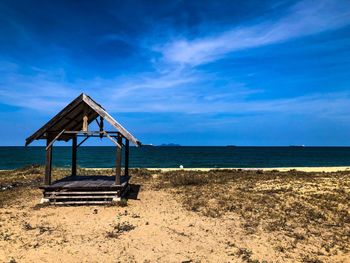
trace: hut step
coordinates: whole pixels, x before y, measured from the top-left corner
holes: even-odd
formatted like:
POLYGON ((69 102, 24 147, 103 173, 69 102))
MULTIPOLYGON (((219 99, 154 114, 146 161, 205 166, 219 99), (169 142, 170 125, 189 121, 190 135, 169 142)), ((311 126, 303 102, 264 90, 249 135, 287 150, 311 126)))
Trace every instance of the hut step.
POLYGON ((54 202, 50 201, 49 203, 51 204, 64 205, 83 205, 87 204, 92 205, 109 204, 113 203, 111 202, 113 201, 68 201, 58 202, 54 202))
POLYGON ((111 199, 115 197, 117 195, 100 195, 88 196, 82 195, 80 196, 49 196, 45 198, 52 200, 50 199, 111 199))
POLYGON ((48 195, 79 195, 90 194, 94 195, 101 194, 111 194, 116 195, 120 193, 120 191, 78 191, 80 192, 74 191, 45 191, 45 194, 48 195))

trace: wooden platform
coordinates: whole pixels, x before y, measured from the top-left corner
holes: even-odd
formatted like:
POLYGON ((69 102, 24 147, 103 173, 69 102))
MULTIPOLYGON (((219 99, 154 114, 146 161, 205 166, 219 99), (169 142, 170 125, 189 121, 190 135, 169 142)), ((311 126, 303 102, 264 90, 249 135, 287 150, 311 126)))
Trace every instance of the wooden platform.
POLYGON ((44 196, 43 201, 55 204, 108 204, 120 198, 127 192, 129 177, 125 176, 121 176, 121 185, 115 185, 115 176, 69 176, 54 182, 50 185, 42 186, 44 196))

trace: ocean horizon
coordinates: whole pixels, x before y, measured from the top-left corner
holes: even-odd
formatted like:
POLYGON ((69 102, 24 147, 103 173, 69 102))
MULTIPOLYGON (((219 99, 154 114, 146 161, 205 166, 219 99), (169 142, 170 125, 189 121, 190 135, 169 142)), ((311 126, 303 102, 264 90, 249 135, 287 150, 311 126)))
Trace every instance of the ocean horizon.
MULTIPOLYGON (((321 167, 350 166, 350 147, 307 147, 285 146, 177 146, 147 146, 143 147, 130 147, 130 158, 129 163, 131 168, 177 168, 181 165, 185 168, 262 168, 285 167, 321 167)), ((0 169, 14 169, 35 164, 44 165, 45 159, 45 147, 39 146, 28 147, 14 146, 2 146, 0 149, 0 169)), ((115 167, 116 150, 114 146, 83 146, 78 148, 78 166, 84 168, 111 168, 115 167)), ((53 148, 53 167, 70 167, 71 163, 71 148, 68 146, 58 146, 53 148)))

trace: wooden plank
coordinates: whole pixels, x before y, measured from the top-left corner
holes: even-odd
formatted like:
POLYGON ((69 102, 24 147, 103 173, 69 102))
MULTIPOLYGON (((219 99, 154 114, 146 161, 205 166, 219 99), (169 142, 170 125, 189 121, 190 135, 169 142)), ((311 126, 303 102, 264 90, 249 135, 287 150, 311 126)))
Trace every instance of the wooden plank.
POLYGON ((93 205, 97 204, 95 205, 104 204, 110 204, 114 201, 74 201, 52 202, 51 201, 48 203, 58 205, 81 205, 88 204, 93 205))
POLYGON ((77 146, 77 148, 84 143, 87 139, 91 137, 89 134, 88 136, 81 141, 77 146))
POLYGON ((118 140, 116 140, 107 133, 105 131, 104 133, 106 136, 108 138, 114 143, 116 144, 117 148, 122 148, 122 144, 123 143, 119 142, 119 138, 118 136, 118 140))
POLYGON ((125 168, 124 167, 125 171, 125 173, 124 171, 125 176, 129 176, 129 141, 127 138, 125 141, 125 166, 124 164, 125 168))
POLYGON ((75 135, 72 139, 72 169, 71 173, 72 171, 72 176, 76 176, 77 174, 77 146, 78 148, 77 143, 77 138, 75 135))
POLYGON ((108 191, 112 190, 117 191, 125 187, 125 185, 127 184, 123 183, 120 185, 113 184, 113 185, 94 187, 96 186, 88 187, 83 187, 79 186, 75 187, 63 186, 52 186, 54 185, 44 186, 40 187, 40 188, 45 190, 46 191, 60 191, 64 190, 77 191, 108 191))
POLYGON ((110 199, 116 196, 117 195, 88 195, 90 196, 84 195, 76 195, 74 196, 48 196, 45 198, 50 199, 83 199, 110 199))
MULTIPOLYGON (((66 130, 70 130, 72 131, 79 130, 79 131, 83 129, 83 122, 82 120, 84 116, 84 111, 86 114, 86 109, 83 109, 80 113, 80 114, 76 116, 76 118, 80 118, 78 123, 77 123, 72 126, 67 126, 66 130)), ((94 110, 89 108, 90 112, 89 110, 87 114, 88 120, 88 125, 95 119, 99 116, 98 115, 94 110)), ((87 105, 86 107, 88 107, 87 105)))
POLYGON ((90 131, 84 132, 80 130, 79 131, 75 130, 68 130, 66 129, 65 133, 68 134, 76 134, 87 135, 85 134, 92 135, 97 135, 101 133, 103 133, 104 135, 105 132, 109 134, 115 134, 114 136, 118 134, 120 132, 116 131, 90 131))
POLYGON ((126 138, 133 142, 135 145, 136 146, 141 146, 141 142, 139 141, 132 135, 120 124, 111 116, 98 104, 85 94, 83 94, 83 100, 92 108, 102 117, 106 120, 114 127, 126 138))
POLYGON ((50 141, 49 145, 47 145, 46 150, 48 150, 48 148, 52 147, 53 143, 65 132, 65 129, 63 129, 54 139, 50 141))
POLYGON ((51 191, 45 191, 45 194, 52 195, 75 195, 88 194, 92 194, 96 195, 101 194, 109 194, 114 195, 119 193, 121 191, 78 191, 80 192, 73 191, 75 192, 67 191, 55 191, 49 192, 51 191))
POLYGON ((67 114, 76 108, 83 100, 84 94, 82 93, 74 100, 69 104, 62 110, 50 120, 43 126, 30 136, 26 139, 26 143, 25 145, 27 146, 33 141, 36 139, 40 138, 44 133, 59 121, 67 114))
MULTIPOLYGON (((121 181, 121 173, 122 151, 122 147, 117 147, 116 158, 116 174, 115 183, 116 185, 120 185, 121 181)), ((122 145, 122 136, 119 135, 118 137, 118 141, 117 141, 119 145, 122 145)))
POLYGON ((88 114, 88 110, 86 106, 85 106, 84 110, 83 123, 82 127, 82 131, 87 132, 88 130, 88 119, 89 121, 88 114))
POLYGON ((104 130, 104 120, 102 116, 100 116, 100 123, 99 121, 100 125, 99 123, 100 133, 100 137, 102 140, 103 134, 102 133, 104 130))
POLYGON ((96 117, 95 121, 100 128, 100 123, 96 117))
MULTIPOLYGON (((94 120, 99 116, 103 119, 105 119, 115 128, 122 133, 122 135, 133 143, 137 146, 141 146, 141 142, 139 141, 132 135, 121 125, 112 117, 98 104, 85 94, 81 94, 56 115, 43 126, 30 136, 26 140, 26 146, 28 146, 33 140, 46 138, 48 133, 58 131, 52 131, 53 129, 60 130, 60 128, 64 128, 67 130, 71 129, 74 130, 82 128, 82 122, 78 120, 78 123, 75 119, 81 116, 83 108, 83 104, 88 106, 88 114, 83 115, 88 117, 87 123, 84 127, 85 131, 88 125, 88 124, 94 120)), ((65 135, 59 139, 68 141, 71 137, 65 135)), ((102 137, 101 133, 98 134, 102 137)))
MULTIPOLYGON (((52 146, 48 147, 46 147, 46 152, 45 169, 45 175, 44 184, 46 185, 50 185, 51 183, 51 179, 52 161, 52 146)), ((51 142, 51 138, 49 136, 46 141, 47 142, 47 146, 49 146, 51 142)))
POLYGON ((129 177, 121 176, 121 184, 115 184, 115 177, 111 176, 70 176, 65 178, 64 178, 54 182, 50 185, 39 187, 47 191, 105 191, 116 191, 124 187, 128 184, 129 177), (94 177, 96 179, 90 179, 94 177))

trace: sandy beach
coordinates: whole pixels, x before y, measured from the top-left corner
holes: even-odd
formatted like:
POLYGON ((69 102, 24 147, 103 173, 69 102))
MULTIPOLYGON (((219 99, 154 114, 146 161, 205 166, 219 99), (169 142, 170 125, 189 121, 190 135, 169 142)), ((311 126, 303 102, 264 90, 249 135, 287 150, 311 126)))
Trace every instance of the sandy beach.
MULTIPOLYGON (((187 167, 181 168, 142 168, 151 171, 169 172, 174 171, 198 171, 207 172, 213 170, 245 170, 249 171, 250 170, 254 171, 258 170, 265 171, 275 171, 273 170, 284 172, 292 170, 295 170, 303 172, 331 172, 346 171, 350 171, 350 166, 331 166, 327 167, 326 166, 322 167, 276 167, 270 168, 272 167, 266 168, 268 167, 258 168, 243 168, 239 167, 219 168, 185 168, 187 167)), ((108 170, 110 170, 110 168, 87 168, 85 169, 99 170, 103 171, 108 170)), ((0 170, 1 171, 12 171, 10 170, 0 170)))
POLYGON ((245 170, 254 170, 271 171, 275 170, 283 172, 294 170, 305 172, 329 172, 346 171, 350 171, 350 166, 335 166, 331 167, 290 167, 262 168, 241 168, 237 167, 225 168, 145 168, 152 171, 156 171, 159 170, 163 172, 174 171, 184 170, 185 171, 204 171, 206 172, 214 169, 217 170, 236 170, 240 169, 245 170))
MULTIPOLYGON (((132 169, 131 191, 126 201, 112 206, 43 206, 38 204, 42 194, 38 187, 42 179, 43 167, 32 167, 18 170, 0 172, 0 182, 3 189, 0 193, 0 245, 1 249, 0 262, 261 262, 349 262, 350 254, 350 178, 347 166, 340 172, 302 172, 294 170, 286 172, 273 171, 224 169, 212 171, 141 169, 132 169)), ((82 170, 78 173, 114 174, 112 169, 82 170)), ((66 176, 70 170, 54 169, 54 178, 66 176)))

